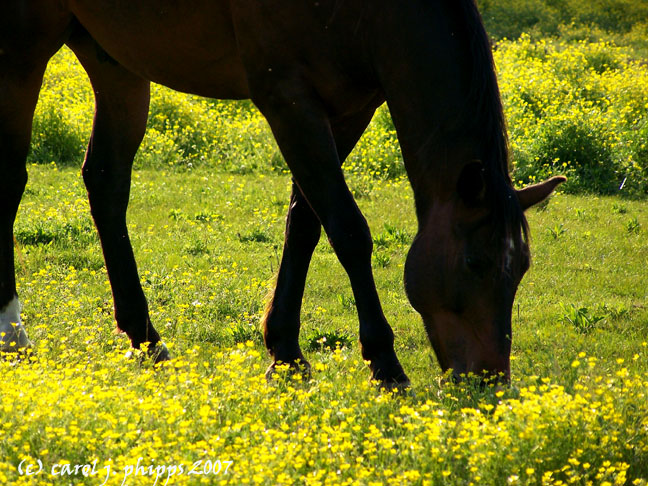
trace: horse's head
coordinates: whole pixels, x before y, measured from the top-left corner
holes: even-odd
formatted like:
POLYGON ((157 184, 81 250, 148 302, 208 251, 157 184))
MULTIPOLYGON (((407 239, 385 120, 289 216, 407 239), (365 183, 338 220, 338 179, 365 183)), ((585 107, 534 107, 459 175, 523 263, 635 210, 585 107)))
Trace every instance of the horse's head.
POLYGON ((454 378, 470 373, 508 380, 510 371, 511 325, 512 305, 517 288, 530 263, 529 250, 526 237, 526 220, 522 211, 546 198, 564 178, 555 177, 545 182, 516 191, 501 175, 488 175, 479 161, 471 161, 459 168, 449 184, 428 199, 426 204, 418 204, 419 230, 408 255, 405 270, 405 283, 408 296, 414 308, 422 315, 427 333, 443 371, 452 369, 454 378))

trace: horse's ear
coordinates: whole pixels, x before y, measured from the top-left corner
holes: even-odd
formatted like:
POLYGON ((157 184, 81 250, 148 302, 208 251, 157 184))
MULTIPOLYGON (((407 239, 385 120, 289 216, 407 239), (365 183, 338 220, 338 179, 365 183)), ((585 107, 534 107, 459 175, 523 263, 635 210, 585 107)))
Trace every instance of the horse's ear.
POLYGON ((538 204, 549 196, 555 189, 558 185, 568 180, 563 176, 555 176, 541 183, 540 183, 526 187, 520 190, 516 190, 517 197, 523 210, 525 210, 534 205, 538 204))
POLYGON ((478 160, 473 160, 463 167, 457 181, 457 192, 462 201, 469 206, 475 206, 482 202, 485 196, 486 190, 486 186, 484 174, 484 168, 482 162, 478 160))

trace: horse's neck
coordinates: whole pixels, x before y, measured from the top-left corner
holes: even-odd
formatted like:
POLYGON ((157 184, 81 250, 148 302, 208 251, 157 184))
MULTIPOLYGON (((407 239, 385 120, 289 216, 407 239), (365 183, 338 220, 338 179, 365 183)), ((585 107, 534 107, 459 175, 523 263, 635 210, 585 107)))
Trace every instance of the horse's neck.
MULTIPOLYGON (((398 19, 388 25, 382 24, 384 34, 381 38, 374 37, 375 68, 395 125, 408 170, 413 170, 424 149, 432 144, 442 147, 446 141, 450 142, 450 150, 453 141, 447 139, 465 135, 466 116, 470 111, 466 104, 470 93, 472 70, 470 44, 465 33, 452 23, 458 20, 443 18, 441 6, 425 8, 423 18, 398 19), (389 33, 389 26, 400 31, 389 33)), ((392 11, 393 17, 417 15, 418 11, 399 2, 399 8, 392 11)))

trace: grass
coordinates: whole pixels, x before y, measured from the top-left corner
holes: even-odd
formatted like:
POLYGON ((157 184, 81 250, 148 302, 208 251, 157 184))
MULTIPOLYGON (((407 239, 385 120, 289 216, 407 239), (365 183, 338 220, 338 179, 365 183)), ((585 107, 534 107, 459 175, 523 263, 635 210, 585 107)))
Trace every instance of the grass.
MULTIPOLYGON (((37 348, 31 363, 0 362, 3 379, 1 401, 0 484, 102 484, 108 465, 113 473, 107 484, 153 484, 156 473, 170 484, 547 484, 645 484, 648 477, 648 365, 648 317, 645 270, 648 259, 643 222, 648 220, 648 202, 560 194, 540 209, 529 211, 534 262, 519 291, 513 312, 512 386, 505 389, 441 386, 439 370, 417 314, 410 308, 402 287, 403 261, 416 227, 410 190, 405 182, 376 181, 359 203, 373 230, 377 252, 390 260, 374 259, 374 271, 386 313, 396 333, 396 350, 413 382, 413 395, 395 396, 372 388, 357 345, 357 321, 348 281, 324 237, 316 249, 304 299, 302 345, 315 369, 309 382, 287 375, 268 385, 262 376, 269 362, 258 331, 265 298, 273 285, 290 187, 289 177, 275 174, 230 174, 199 167, 188 171, 139 170, 134 173, 129 225, 152 318, 177 359, 160 370, 123 359, 128 340, 113 334, 111 295, 77 169, 35 164, 30 167, 30 184, 16 224, 18 278, 25 323, 37 348), (96 461, 97 475, 52 476, 52 467, 65 461, 78 466, 96 461), (16 465, 38 459, 44 464, 44 472, 34 476, 19 475, 16 465), (195 464, 205 475, 188 474, 195 464), (151 469, 135 469, 138 460, 151 469), (225 475, 225 461, 233 461, 225 475)), ((362 177, 350 175, 350 186, 363 183, 362 177)))
MULTIPOLYGON (((345 166, 350 185, 373 230, 375 276, 386 314, 394 329, 398 354, 413 383, 412 394, 397 396, 375 389, 358 351, 356 314, 349 282, 324 236, 315 252, 303 302, 301 344, 314 368, 310 380, 285 373, 269 384, 263 378, 269 359, 261 341, 260 319, 278 267, 291 182, 265 122, 251 104, 198 99, 154 86, 147 134, 136 161, 128 223, 153 321, 176 358, 162 368, 124 358, 129 342, 114 332, 111 294, 78 169, 91 123, 92 94, 86 78, 68 50, 61 50, 49 67, 35 117, 29 184, 15 227, 17 274, 25 324, 36 347, 34 356, 22 361, 0 360, 0 484, 171 485, 202 484, 523 485, 646 485, 648 480, 648 289, 646 285, 648 200, 647 196, 648 72, 637 51, 591 40, 598 37, 581 26, 569 26, 560 41, 533 40, 529 35, 496 44, 495 56, 510 132, 516 182, 533 182, 558 172, 571 176, 562 193, 529 213, 534 263, 520 287, 513 310, 512 385, 506 388, 441 385, 442 378, 419 317, 410 307, 402 287, 403 262, 416 229, 411 195, 388 110, 381 109, 345 166), (587 191, 611 196, 581 195, 587 191)), ((481 2, 487 19, 509 18, 509 0, 481 2)), ((546 18, 517 18, 542 30, 557 7, 547 0, 546 18)), ((633 28, 625 34, 630 45, 646 45, 642 30, 633 28)))

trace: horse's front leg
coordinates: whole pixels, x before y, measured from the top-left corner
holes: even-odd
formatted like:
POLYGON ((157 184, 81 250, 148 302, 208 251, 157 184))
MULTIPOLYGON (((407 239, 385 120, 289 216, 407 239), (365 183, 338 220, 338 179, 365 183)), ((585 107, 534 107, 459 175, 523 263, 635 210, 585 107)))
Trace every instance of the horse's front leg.
POLYGON ((113 295, 115 314, 118 327, 128 335, 134 348, 138 349, 142 343, 150 343, 149 352, 156 362, 168 359, 169 355, 157 332, 150 321, 147 302, 142 289, 126 224, 126 214, 129 196, 133 159, 145 132, 149 105, 149 82, 136 76, 105 56, 97 56, 98 47, 86 33, 74 36, 68 43, 78 57, 90 77, 95 94, 96 108, 92 134, 83 167, 83 177, 88 193, 91 210, 100 238, 113 295))
MULTIPOLYGON (((264 337, 266 346, 273 359, 267 373, 270 377, 278 363, 286 363, 296 367, 300 366, 308 370, 310 366, 303 355, 298 342, 300 327, 300 314, 307 273, 313 252, 320 238, 321 230, 320 221, 304 197, 297 185, 293 182, 289 208, 286 223, 284 247, 273 298, 269 303, 264 318, 264 337)), ((354 115, 339 121, 331 127, 340 162, 344 161, 353 148, 371 120, 376 107, 383 101, 378 96, 365 109, 354 115)))
POLYGON ((268 120, 279 146, 299 188, 323 226, 339 260, 349 276, 359 316, 360 326, 360 338, 363 358, 369 361, 373 378, 386 385, 405 384, 408 380, 395 354, 393 332, 384 316, 376 289, 371 268, 372 240, 368 226, 345 183, 330 122, 324 109, 311 92, 299 79, 276 79, 271 74, 264 78, 253 78, 256 83, 251 85, 254 100, 268 120))

